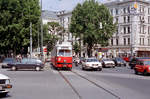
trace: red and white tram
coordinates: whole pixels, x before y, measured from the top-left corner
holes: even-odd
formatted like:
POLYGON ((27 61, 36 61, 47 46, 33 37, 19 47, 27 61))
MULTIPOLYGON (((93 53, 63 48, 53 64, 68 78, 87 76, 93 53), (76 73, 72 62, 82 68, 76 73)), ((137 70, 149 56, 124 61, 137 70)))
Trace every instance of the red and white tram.
POLYGON ((51 61, 53 66, 57 69, 67 68, 71 70, 72 68, 72 46, 70 42, 62 42, 62 44, 59 44, 55 46, 51 53, 51 61))

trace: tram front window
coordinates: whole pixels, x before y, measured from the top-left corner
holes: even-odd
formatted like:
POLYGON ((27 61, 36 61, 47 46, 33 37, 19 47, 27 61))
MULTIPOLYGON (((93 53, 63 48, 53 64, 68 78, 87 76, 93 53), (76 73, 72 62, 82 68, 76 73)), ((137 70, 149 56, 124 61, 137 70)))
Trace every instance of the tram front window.
POLYGON ((58 55, 59 56, 71 56, 71 51, 69 50, 59 50, 58 55))

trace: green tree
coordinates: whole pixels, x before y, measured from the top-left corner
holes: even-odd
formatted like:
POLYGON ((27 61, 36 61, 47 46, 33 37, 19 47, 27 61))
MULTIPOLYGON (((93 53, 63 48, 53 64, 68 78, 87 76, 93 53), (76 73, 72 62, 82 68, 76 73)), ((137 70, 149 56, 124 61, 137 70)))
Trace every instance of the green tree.
POLYGON ((73 51, 74 49, 76 56, 80 51, 80 47, 78 43, 76 41, 75 44, 73 46, 73 51))
POLYGON ((14 52, 14 54, 20 53, 22 48, 25 48, 27 51, 27 47, 29 47, 30 43, 30 22, 32 22, 32 29, 33 43, 33 47, 37 46, 37 37, 38 39, 37 31, 39 27, 40 19, 41 12, 40 11, 39 0, 0 0, 0 50, 1 48, 0 53, 6 54, 10 51, 14 52))
POLYGON ((106 46, 108 45, 108 41, 112 36, 115 31, 116 27, 116 24, 113 24, 113 18, 110 13, 107 7, 105 7, 102 3, 101 5, 97 2, 94 0, 87 0, 81 5, 82 4, 78 4, 74 10, 73 9, 71 20, 70 29, 69 29, 71 33, 77 37, 81 38, 78 40, 83 40, 83 43, 86 44, 87 44, 88 48, 87 47, 88 52, 88 56, 91 56, 93 46, 95 45, 93 44, 100 44, 102 46, 106 46), (100 24, 102 24, 102 28, 101 29, 100 24))
POLYGON ((64 34, 64 30, 65 31, 63 27, 61 25, 60 26, 58 22, 48 22, 48 29, 51 33, 52 34, 56 35, 57 34, 58 34, 59 39, 63 39, 62 38, 64 34))
POLYGON ((63 38, 62 37, 62 34, 64 30, 63 27, 60 26, 58 22, 48 22, 47 26, 46 24, 46 29, 44 29, 50 31, 50 33, 47 33, 45 37, 45 41, 44 39, 45 43, 43 44, 47 45, 48 53, 51 52, 51 51, 58 40, 59 39, 63 38), (59 35, 56 35, 57 34, 59 35))

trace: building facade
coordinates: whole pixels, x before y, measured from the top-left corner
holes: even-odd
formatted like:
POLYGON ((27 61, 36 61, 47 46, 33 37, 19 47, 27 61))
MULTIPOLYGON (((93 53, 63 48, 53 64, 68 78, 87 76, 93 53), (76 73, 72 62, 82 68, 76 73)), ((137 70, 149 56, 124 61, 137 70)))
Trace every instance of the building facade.
POLYGON ((49 11, 46 10, 42 11, 42 18, 43 24, 47 24, 49 22, 58 22, 59 24, 59 19, 57 15, 57 12, 49 11))
MULTIPOLYGON (((132 55, 141 56, 150 56, 150 2, 147 0, 118 0, 110 2, 103 4, 108 7, 112 16, 113 16, 114 22, 115 23, 116 21, 117 25, 117 30, 113 35, 109 42, 109 46, 107 48, 109 49, 107 54, 110 56, 115 56, 113 57, 120 56, 128 56, 132 55)), ((68 28, 71 21, 72 12, 67 12, 59 11, 61 12, 57 12, 57 13, 59 20, 60 25, 61 25, 67 30, 66 35, 66 36, 70 41, 72 40, 74 41, 76 39, 72 39, 72 36, 70 32, 69 34, 68 28)), ((82 53, 86 53, 87 52, 83 50, 86 49, 83 45, 82 47, 83 49, 82 53)))
POLYGON ((114 33, 112 38, 110 40, 109 50, 109 54, 111 54, 115 57, 116 56, 124 55, 127 56, 134 55, 142 57, 143 56, 150 56, 150 2, 149 2, 145 0, 117 0, 119 1, 115 1, 104 4, 109 8, 110 12, 114 19, 114 23, 118 23, 117 25, 117 29, 116 33, 114 33))
POLYGON ((64 40, 72 41, 72 33, 69 32, 69 27, 71 20, 72 12, 59 11, 58 13, 57 11, 57 15, 59 18, 59 24, 65 29, 64 36, 64 40))

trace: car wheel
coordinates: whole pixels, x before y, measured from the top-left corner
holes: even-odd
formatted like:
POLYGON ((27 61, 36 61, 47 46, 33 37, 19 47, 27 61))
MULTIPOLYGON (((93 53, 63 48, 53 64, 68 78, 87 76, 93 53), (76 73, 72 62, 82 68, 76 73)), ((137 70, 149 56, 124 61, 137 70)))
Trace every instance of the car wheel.
POLYGON ((71 67, 67 69, 70 71, 72 71, 72 67, 71 67))
POLYGON ((101 71, 102 71, 102 68, 99 68, 96 70, 101 71))
POLYGON ((84 66, 83 68, 82 66, 82 70, 85 70, 84 66))
POLYGON ((1 93, 2 98, 3 97, 6 97, 7 96, 7 92, 5 93, 1 93))
POLYGON ((14 71, 17 69, 15 66, 12 66, 11 70, 14 71))
POLYGON ((124 64, 124 67, 126 67, 126 64, 124 64))
POLYGON ((138 74, 138 71, 136 69, 134 70, 135 74, 138 74))
POLYGON ((146 70, 143 72, 144 77, 145 76, 149 75, 148 74, 146 70))
POLYGON ((40 71, 41 68, 40 67, 36 67, 35 69, 36 71, 40 71))

